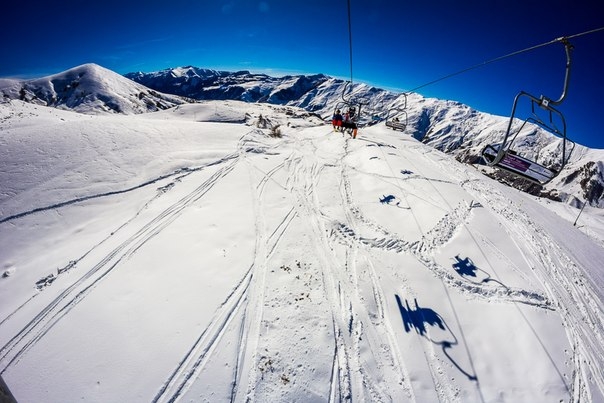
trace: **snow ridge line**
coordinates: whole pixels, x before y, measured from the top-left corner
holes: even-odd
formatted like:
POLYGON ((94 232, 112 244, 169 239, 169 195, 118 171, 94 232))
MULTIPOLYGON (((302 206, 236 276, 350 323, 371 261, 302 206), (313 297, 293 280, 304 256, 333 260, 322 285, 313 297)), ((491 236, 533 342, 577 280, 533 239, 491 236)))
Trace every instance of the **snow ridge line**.
POLYGON ((94 199, 128 193, 156 183, 165 179, 177 176, 176 180, 182 179, 190 174, 227 161, 238 156, 235 154, 230 154, 216 161, 197 167, 191 168, 185 167, 164 175, 159 176, 155 178, 142 183, 138 185, 123 189, 76 198, 46 206, 36 208, 0 219, 0 224, 41 212, 57 209, 71 205, 94 199))
MULTIPOLYGON (((186 207, 197 201, 211 189, 219 179, 231 172, 240 159, 236 158, 228 165, 219 170, 195 190, 165 210, 146 224, 135 234, 123 242, 74 283, 59 295, 6 344, 0 350, 0 362, 4 361, 11 352, 33 332, 35 333, 19 350, 0 371, 2 374, 34 345, 53 327, 78 304, 124 259, 132 255, 149 240, 155 236, 176 219, 186 207), (107 269, 98 275, 95 275, 112 261, 114 262, 107 269), (75 296, 61 307, 58 306, 76 292, 75 296), (84 285, 85 281, 91 279, 90 285, 84 285), (84 287, 80 291, 76 291, 80 286, 84 287)), ((227 161, 230 159, 223 159, 219 161, 227 161)))

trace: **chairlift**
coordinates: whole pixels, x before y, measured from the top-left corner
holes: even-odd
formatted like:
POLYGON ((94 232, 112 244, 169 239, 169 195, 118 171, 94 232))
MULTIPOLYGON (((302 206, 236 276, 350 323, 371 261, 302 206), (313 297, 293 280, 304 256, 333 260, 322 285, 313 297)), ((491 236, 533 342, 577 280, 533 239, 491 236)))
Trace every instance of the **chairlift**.
POLYGON ((408 123, 408 118, 406 109, 407 105, 407 95, 403 92, 404 98, 404 105, 389 109, 386 119, 385 125, 395 130, 405 131, 408 123))
POLYGON ((363 115, 358 119, 358 123, 360 127, 372 126, 380 122, 384 121, 386 115, 384 112, 383 101, 378 101, 377 103, 373 102, 361 102, 362 107, 363 111, 363 115))
MULTIPOLYGON (((554 107, 562 102, 566 95, 570 75, 571 59, 570 54, 572 47, 566 38, 558 39, 564 44, 567 58, 564 86, 562 94, 558 100, 554 101, 542 95, 538 98, 524 91, 517 94, 514 100, 512 111, 505 135, 501 143, 487 145, 482 152, 482 156, 487 165, 501 169, 540 185, 545 185, 557 176, 567 163, 576 144, 567 138, 566 122, 562 113, 554 107), (561 147, 555 160, 547 166, 537 162, 535 158, 529 158, 525 155, 519 154, 517 141, 518 136, 525 127, 532 129, 539 127, 561 139, 561 147), (518 126, 517 108, 520 100, 530 100, 531 114, 518 126), (536 105, 548 115, 545 120, 542 111, 539 115, 536 105)), ((533 150, 538 155, 541 150, 533 150)))
POLYGON ((394 108, 388 111, 388 116, 385 125, 395 130, 405 131, 408 123, 407 113, 404 109, 394 108))
POLYGON ((364 102, 359 99, 355 99, 350 95, 347 97, 346 96, 347 89, 350 87, 350 93, 352 95, 352 90, 351 81, 348 81, 345 86, 342 95, 342 101, 345 105, 347 110, 351 110, 351 120, 356 123, 360 122, 363 115, 362 113, 363 107, 368 105, 368 102, 364 102))
POLYGON ((348 115, 348 120, 342 122, 342 126, 349 134, 353 134, 357 130, 360 125, 361 119, 361 113, 363 105, 364 107, 368 103, 364 103, 358 100, 354 100, 345 96, 347 89, 350 85, 351 81, 348 81, 345 86, 341 96, 342 100, 336 103, 334 110, 334 116, 338 110, 344 115, 348 115))

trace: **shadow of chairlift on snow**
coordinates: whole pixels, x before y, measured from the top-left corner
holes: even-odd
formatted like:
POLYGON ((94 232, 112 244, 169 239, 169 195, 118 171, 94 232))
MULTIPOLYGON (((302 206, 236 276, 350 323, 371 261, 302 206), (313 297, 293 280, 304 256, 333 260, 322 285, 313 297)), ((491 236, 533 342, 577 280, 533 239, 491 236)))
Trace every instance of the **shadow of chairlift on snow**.
POLYGON ((394 206, 395 207, 403 209, 410 209, 410 207, 406 206, 401 206, 401 200, 396 197, 396 196, 392 195, 389 195, 385 196, 381 196, 379 200, 381 204, 385 204, 394 206))
POLYGON ((383 204, 389 204, 397 199, 396 198, 394 195, 388 195, 386 196, 382 196, 384 197, 380 198, 380 203, 383 204))
POLYGON ((470 258, 467 257, 462 259, 459 255, 454 256, 455 261, 452 266, 457 273, 459 275, 465 280, 470 282, 474 284, 481 284, 486 283, 493 282, 497 283, 506 288, 508 288, 506 285, 497 280, 492 278, 489 273, 477 267, 470 258))
POLYGON ((437 346, 441 346, 443 353, 459 371, 472 381, 478 381, 477 375, 472 375, 463 369, 449 354, 448 350, 459 344, 456 336, 447 325, 443 317, 433 310, 429 308, 420 307, 416 299, 414 299, 414 307, 410 306, 408 301, 403 302, 399 296, 395 293, 395 297, 402 317, 404 329, 408 333, 414 329, 418 335, 424 338, 437 346), (442 340, 437 340, 437 335, 443 335, 442 340), (437 328, 431 331, 429 328, 437 328), (434 336, 429 334, 434 332, 434 336))

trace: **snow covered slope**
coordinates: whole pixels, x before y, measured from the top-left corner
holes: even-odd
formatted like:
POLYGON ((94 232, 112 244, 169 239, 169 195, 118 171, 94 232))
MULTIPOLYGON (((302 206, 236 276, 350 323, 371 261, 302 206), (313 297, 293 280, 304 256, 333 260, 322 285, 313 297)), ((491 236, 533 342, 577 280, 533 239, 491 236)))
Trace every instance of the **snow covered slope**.
POLYGON ((0 268, 0 373, 19 401, 282 401, 513 402, 604 401, 604 274, 604 219, 600 210, 586 207, 578 227, 559 207, 571 207, 530 196, 500 184, 443 152, 379 124, 361 131, 356 141, 343 137, 312 114, 297 108, 229 101, 204 102, 144 115, 85 115, 14 101, 0 105, 0 268))
POLYGON ((169 108, 187 102, 178 96, 162 94, 133 82, 114 72, 95 64, 85 64, 55 75, 32 80, 21 81, 15 80, 0 80, 0 91, 3 99, 18 99, 42 105, 46 105, 88 114, 93 114, 107 112, 129 114, 148 112, 169 108))

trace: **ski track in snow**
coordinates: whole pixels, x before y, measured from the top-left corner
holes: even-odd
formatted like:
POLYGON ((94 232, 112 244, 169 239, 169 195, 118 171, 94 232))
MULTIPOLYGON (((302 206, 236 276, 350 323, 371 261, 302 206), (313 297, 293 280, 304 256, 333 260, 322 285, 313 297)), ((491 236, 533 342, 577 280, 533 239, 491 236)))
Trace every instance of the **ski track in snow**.
POLYGON ((298 141, 296 147, 300 154, 289 160, 289 168, 290 174, 288 184, 291 192, 296 195, 298 213, 308 224, 312 233, 316 251, 322 262, 322 268, 321 275, 323 279, 324 287, 330 306, 335 349, 332 376, 330 383, 330 401, 352 400, 353 377, 358 366, 350 362, 353 358, 350 348, 352 344, 348 324, 349 307, 342 300, 343 296, 337 280, 333 278, 332 272, 338 269, 338 265, 334 262, 329 261, 330 253, 325 248, 326 243, 318 210, 314 200, 316 196, 314 189, 320 168, 314 155, 315 147, 312 141, 298 141), (310 143, 312 146, 310 152, 304 148, 310 143))
POLYGON ((191 383, 203 368, 209 356, 217 345, 224 334, 230 322, 234 319, 246 302, 252 277, 253 266, 246 272, 245 276, 235 289, 221 305, 210 322, 208 326, 197 339, 194 345, 188 350, 186 355, 179 363, 178 367, 172 372, 167 380, 153 399, 152 402, 174 402, 189 390, 191 383))
MULTIPOLYGON (((372 248, 382 249, 399 253, 407 253, 413 255, 438 277, 451 287, 474 297, 491 300, 495 298, 502 301, 516 302, 548 309, 553 309, 549 300, 544 295, 520 289, 476 283, 461 280, 447 269, 438 264, 432 257, 435 250, 447 243, 470 215, 472 207, 465 205, 459 205, 450 213, 445 215, 437 225, 427 233, 421 241, 408 241, 399 239, 393 234, 375 224, 369 225, 373 231, 384 235, 379 238, 366 238, 358 234, 344 223, 333 222, 332 233, 340 240, 350 246, 357 242, 372 248)), ((357 211, 359 221, 367 221, 362 217, 361 213, 357 211)))
POLYGON ((463 188, 470 192, 475 198, 498 214, 504 221, 505 228, 516 243, 520 251, 526 251, 523 255, 525 260, 537 276, 547 293, 547 303, 545 307, 556 310, 561 316, 573 349, 573 358, 575 369, 573 374, 571 395, 574 401, 591 401, 592 397, 586 385, 594 381, 600 393, 604 393, 604 381, 601 375, 604 371, 604 322, 602 302, 589 286, 585 276, 565 251, 537 224, 518 206, 489 183, 470 178, 454 164, 440 160, 445 169, 452 170, 467 178, 462 184, 463 188), (484 198, 485 189, 490 198, 484 198))
MULTIPOLYGON (((588 283, 578 267, 559 245, 521 210, 510 204, 509 199, 493 188, 488 204, 504 218, 511 239, 518 239, 519 249, 529 251, 523 256, 535 272, 552 300, 556 310, 561 316, 574 349, 573 354, 576 367, 573 382, 573 399, 590 401, 589 389, 584 386, 593 379, 599 390, 604 392, 604 382, 600 376, 604 371, 604 318, 602 314, 602 303, 588 285, 588 283)), ((468 181, 464 186, 471 189, 476 182, 468 181)))
POLYGON ((174 181, 177 181, 193 172, 198 171, 214 164, 214 163, 202 167, 187 169, 182 169, 175 172, 152 179, 136 186, 125 189, 76 198, 47 206, 35 208, 31 210, 19 213, 0 219, 0 224, 41 212, 58 209, 89 200, 117 195, 131 192, 136 190, 159 182, 168 178, 175 177, 174 181))
MULTIPOLYGON (((400 383, 404 392, 404 398, 408 400, 413 399, 413 390, 409 382, 410 377, 401 354, 396 343, 393 327, 387 319, 385 311, 385 303, 386 297, 383 292, 373 265, 363 245, 354 244, 347 254, 347 267, 351 272, 350 279, 352 288, 358 292, 358 279, 361 277, 357 269, 357 255, 363 255, 363 261, 367 264, 369 279, 372 288, 374 301, 376 302, 378 315, 374 318, 365 311, 358 312, 356 320, 359 328, 363 330, 362 323, 370 323, 372 326, 365 326, 366 332, 381 327, 385 328, 389 344, 387 348, 383 347, 378 361, 389 363, 393 367, 395 379, 393 384, 400 383)), ((363 217, 359 209, 355 206, 349 177, 347 171, 348 167, 344 164, 340 164, 341 168, 341 177, 340 192, 347 222, 353 230, 364 224, 374 228, 379 227, 363 217)), ((363 381, 363 386, 368 387, 372 394, 372 400, 387 401, 393 399, 389 391, 372 391, 370 386, 376 383, 368 379, 363 381)), ((356 354, 359 354, 358 342, 356 346, 356 354)), ((362 371, 365 377, 369 376, 368 372, 362 371)), ((358 306, 363 306, 362 301, 358 301, 358 306)), ((362 331, 357 331, 358 335, 362 335, 362 331)), ((370 336, 377 338, 376 334, 370 336)), ((356 297, 361 298, 357 293, 356 297)))
MULTIPOLYGON (((365 368, 361 360, 361 346, 369 347, 366 340, 376 340, 374 326, 383 326, 391 332, 391 326, 384 323, 383 303, 384 297, 380 291, 374 275, 370 269, 370 277, 380 312, 377 318, 370 319, 370 315, 362 309, 363 305, 356 290, 356 276, 347 271, 355 271, 356 245, 347 251, 345 264, 339 261, 332 248, 328 219, 321 210, 320 203, 316 189, 321 174, 326 167, 336 165, 328 161, 323 161, 315 156, 315 151, 319 146, 312 141, 299 141, 295 147, 300 155, 293 156, 288 165, 290 173, 289 187, 296 196, 298 213, 309 226, 316 251, 322 262, 320 275, 323 279, 324 289, 330 306, 334 339, 334 347, 329 396, 329 401, 350 401, 358 399, 373 401, 388 401, 401 392, 405 399, 410 399, 412 393, 401 358, 396 352, 394 337, 389 337, 390 345, 378 347, 374 351, 376 361, 391 365, 394 369, 392 375, 382 371, 379 377, 394 377, 391 383, 402 385, 401 391, 386 390, 371 378, 370 371, 365 368)), ((351 211, 350 185, 343 171, 340 186, 340 193, 345 211, 351 211)), ((343 153, 337 160, 340 165, 347 152, 345 141, 343 153)), ((350 220, 354 220, 354 214, 346 213, 350 220)), ((317 141, 326 141, 322 137, 317 141)))
MULTIPOLYGON (((262 295, 255 295, 257 290, 264 289, 266 266, 265 262, 275 250, 283 234, 287 229, 295 215, 293 207, 269 236, 262 229, 263 223, 261 199, 266 185, 277 171, 283 168, 284 164, 280 163, 266 174, 251 162, 245 153, 263 153, 276 146, 259 145, 253 138, 245 139, 239 148, 239 157, 244 160, 252 171, 260 171, 263 175, 257 186, 253 188, 256 223, 256 248, 254 261, 242 280, 221 305, 206 329, 202 333, 154 398, 152 402, 175 402, 188 392, 222 338, 231 320, 240 320, 243 324, 239 341, 242 351, 238 356, 233 373, 231 396, 231 401, 235 401, 241 385, 246 383, 241 378, 247 348, 260 326, 260 321, 248 318, 261 318, 262 295)), ((245 369, 252 372, 250 378, 255 379, 258 375, 254 367, 245 369)), ((256 354, 256 348, 251 348, 254 354, 253 363, 259 360, 256 354)))
MULTIPOLYGON (((561 306, 552 302, 551 297, 532 291, 508 287, 501 284, 485 284, 461 280, 448 270, 437 263, 433 257, 434 252, 451 240, 462 227, 471 232, 465 225, 470 218, 473 209, 483 206, 472 203, 463 203, 449 210, 441 220, 418 241, 403 240, 365 218, 360 211, 351 204, 349 195, 347 205, 350 213, 348 223, 333 221, 331 225, 331 234, 354 250, 355 246, 361 244, 368 248, 374 248, 401 253, 407 253, 412 255, 450 288, 475 298, 481 298, 491 301, 496 301, 526 304, 544 309, 553 310, 561 306), (370 238, 362 236, 358 224, 349 224, 354 221, 374 232, 384 236, 370 238)), ((442 378, 442 374, 435 359, 434 351, 424 352, 440 397, 444 400, 455 400, 456 391, 450 387, 447 379, 442 378)), ((425 178, 432 186, 437 194, 441 194, 429 178, 425 178)), ((448 205, 447 199, 441 195, 442 201, 448 205)), ((542 250, 541 256, 548 256, 542 250)), ((477 248, 482 248, 477 242, 477 248)), ((385 161, 387 157, 383 154, 385 161)))
MULTIPOLYGON (((337 231, 333 234, 349 236, 347 246, 356 251, 361 244, 367 251, 373 248, 399 253, 408 252, 414 255, 443 280, 450 277, 447 271, 438 267, 431 257, 432 252, 449 241, 454 235, 457 230, 458 223, 463 222, 469 214, 470 208, 455 208, 452 213, 448 214, 430 231, 419 241, 410 242, 399 239, 380 226, 363 216, 361 210, 354 206, 353 198, 349 183, 348 176, 344 171, 342 177, 345 184, 344 191, 347 209, 348 224, 337 223, 337 231), (363 232, 363 227, 384 236, 379 238, 369 238, 354 234, 363 232)), ((427 345, 420 340, 419 342, 435 388, 436 397, 441 401, 454 401, 456 394, 455 387, 444 376, 440 363, 435 354, 433 343, 427 345)), ((400 363, 404 361, 399 351, 397 361, 402 379, 409 379, 406 368, 400 363)), ((383 300, 384 296, 375 280, 376 274, 370 270, 370 275, 375 284, 374 291, 378 293, 376 300, 383 300)), ((389 338, 392 344, 389 350, 397 351, 391 326, 387 326, 389 338)), ((407 393, 406 400, 415 400, 411 385, 407 383, 405 389, 407 393)), ((421 227, 417 218, 412 209, 410 210, 421 233, 421 227)), ((386 162, 387 157, 382 150, 382 156, 386 162)), ((407 197, 403 196, 407 205, 409 204, 407 197)), ((384 396, 381 396, 380 401, 385 401, 384 396)), ((391 166, 392 178, 395 177, 391 166)), ((442 351, 446 354, 446 350, 442 351)))
POLYGON ((125 259, 132 255, 147 242, 162 231, 167 226, 171 223, 190 205, 196 202, 214 186, 217 181, 231 172, 239 160, 237 154, 225 157, 210 165, 225 164, 220 169, 191 193, 182 198, 140 228, 135 234, 124 241, 60 294, 28 323, 25 327, 0 349, 0 374, 3 373, 41 339, 55 324, 63 318, 76 306, 125 259))

